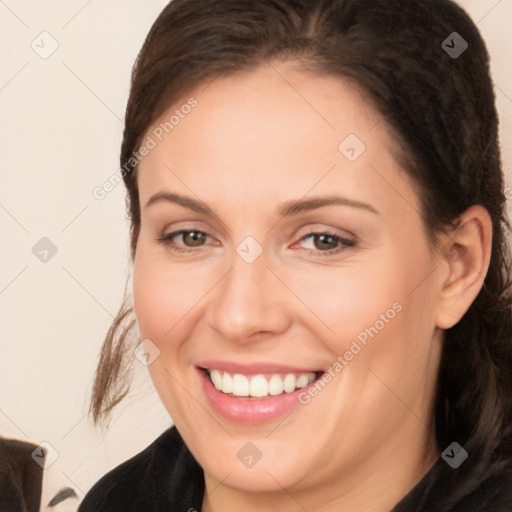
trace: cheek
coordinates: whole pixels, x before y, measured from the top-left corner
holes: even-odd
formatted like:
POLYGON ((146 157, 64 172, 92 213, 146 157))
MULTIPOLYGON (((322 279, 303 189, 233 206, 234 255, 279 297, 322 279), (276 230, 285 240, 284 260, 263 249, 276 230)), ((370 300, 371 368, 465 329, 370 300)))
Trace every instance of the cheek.
POLYGON ((143 259, 136 262, 134 270, 134 283, 133 287, 134 301, 134 307, 142 338, 148 338, 157 343, 172 326, 172 318, 168 317, 170 312, 174 311, 173 296, 171 289, 162 282, 161 273, 157 266, 152 266, 146 265, 143 259))
POLYGON ((141 254, 137 256, 134 268, 134 279, 133 283, 134 305, 141 336, 154 340, 157 344, 170 337, 179 326, 179 322, 198 305, 208 289, 207 282, 199 275, 179 269, 174 268, 160 258, 154 258, 150 255, 146 256, 141 249, 141 254))
POLYGON ((427 252, 408 253, 397 250, 387 258, 380 258, 378 266, 366 266, 364 276, 353 277, 350 283, 351 292, 350 299, 340 298, 343 302, 343 318, 338 324, 340 339, 336 352, 349 360, 346 375, 351 389, 357 389, 362 381, 368 383, 360 398, 360 403, 372 403, 375 415, 380 409, 382 419, 386 414, 387 407, 399 406, 400 402, 408 404, 419 413, 423 410, 423 404, 417 401, 426 399, 439 355, 439 346, 434 342, 435 278, 429 276, 432 264, 427 252))
POLYGON ((297 307, 297 311, 304 309, 303 322, 307 317, 311 318, 310 327, 315 329, 323 343, 329 346, 331 352, 339 355, 348 349, 352 340, 357 339, 364 343, 375 330, 382 331, 395 322, 402 308, 405 293, 397 280, 383 278, 383 274, 394 275, 390 272, 383 272, 380 260, 373 271, 370 264, 343 268, 329 268, 287 276, 287 282, 294 283, 293 290, 307 308, 297 307))
POLYGON ((311 324, 329 350, 335 357, 349 351, 365 354, 361 359, 383 357, 393 352, 398 355, 393 361, 402 361, 408 357, 418 358, 427 351, 433 333, 434 319, 433 315, 435 303, 434 296, 433 278, 428 277, 433 265, 426 249, 422 247, 407 253, 404 247, 396 246, 395 250, 384 253, 378 258, 369 259, 362 265, 337 269, 329 268, 301 274, 299 279, 289 273, 287 280, 295 282, 294 291, 307 307, 306 315, 312 318, 311 324))
POLYGON ((159 397, 176 424, 180 418, 193 417, 197 413, 190 409, 194 405, 186 402, 188 395, 184 395, 180 382, 183 382, 184 376, 175 370, 184 367, 183 360, 187 359, 186 350, 187 344, 183 342, 190 336, 190 322, 189 315, 206 291, 198 288, 201 279, 196 282, 192 276, 174 269, 160 257, 140 243, 134 266, 133 281, 133 301, 141 339, 148 339, 157 346, 160 351, 159 356, 147 368, 159 397))

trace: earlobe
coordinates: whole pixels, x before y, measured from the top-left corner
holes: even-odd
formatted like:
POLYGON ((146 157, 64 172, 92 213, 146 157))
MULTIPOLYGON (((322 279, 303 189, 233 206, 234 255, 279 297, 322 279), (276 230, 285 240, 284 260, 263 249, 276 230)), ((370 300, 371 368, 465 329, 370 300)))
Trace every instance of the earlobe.
POLYGON ((451 328, 461 319, 478 295, 483 285, 484 280, 489 267, 492 243, 492 224, 489 213, 481 206, 476 205, 469 208, 461 215, 458 227, 445 235, 445 240, 440 251, 441 263, 447 270, 447 276, 441 284, 439 294, 436 321, 437 326, 443 329, 451 328))

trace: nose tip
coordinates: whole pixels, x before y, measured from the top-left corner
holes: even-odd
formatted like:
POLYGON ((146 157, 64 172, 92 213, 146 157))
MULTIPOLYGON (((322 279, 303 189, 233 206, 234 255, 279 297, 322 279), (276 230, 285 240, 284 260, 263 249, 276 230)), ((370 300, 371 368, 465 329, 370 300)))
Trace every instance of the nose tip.
POLYGON ((234 258, 232 266, 219 283, 212 296, 207 313, 209 325, 224 338, 239 341, 237 342, 255 340, 255 334, 284 332, 290 322, 282 285, 267 265, 266 259, 262 253, 254 259, 256 247, 250 239, 240 245, 242 254, 234 258))

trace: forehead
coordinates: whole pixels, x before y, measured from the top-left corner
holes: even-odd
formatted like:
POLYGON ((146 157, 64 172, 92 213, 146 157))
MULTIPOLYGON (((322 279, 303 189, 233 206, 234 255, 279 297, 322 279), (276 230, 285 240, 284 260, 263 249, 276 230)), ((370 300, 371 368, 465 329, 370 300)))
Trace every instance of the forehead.
POLYGON ((197 86, 163 113, 147 133, 157 144, 139 165, 139 182, 141 203, 159 188, 176 187, 183 191, 191 187, 201 198, 214 197, 214 190, 223 193, 215 200, 249 201, 264 198, 266 202, 303 196, 309 192, 318 194, 339 190, 360 200, 379 202, 385 207, 398 200, 416 203, 408 180, 392 155, 393 141, 379 114, 363 98, 355 86, 337 77, 327 75, 321 76, 299 70, 287 64, 269 64, 247 73, 221 77, 197 86), (192 108, 186 107, 192 97, 196 105, 192 108))

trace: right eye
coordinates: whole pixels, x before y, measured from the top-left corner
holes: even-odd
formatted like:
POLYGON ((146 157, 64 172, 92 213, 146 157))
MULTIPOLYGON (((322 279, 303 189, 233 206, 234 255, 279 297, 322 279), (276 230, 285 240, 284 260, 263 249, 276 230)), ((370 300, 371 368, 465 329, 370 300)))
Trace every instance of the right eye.
POLYGON ((185 253, 195 252, 192 247, 198 247, 202 245, 206 238, 210 238, 207 234, 201 231, 193 229, 182 229, 156 238, 156 241, 175 251, 185 253), (177 237, 181 237, 182 245, 177 245, 174 241, 177 237))

